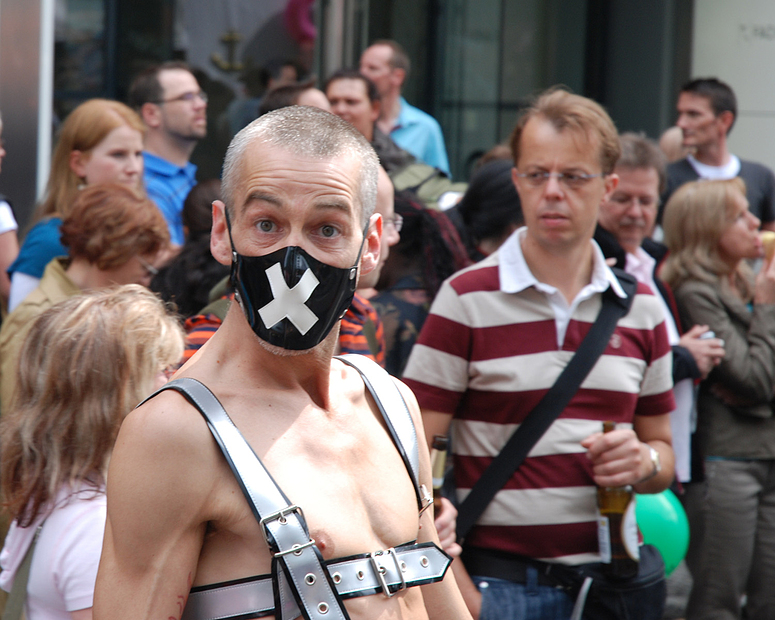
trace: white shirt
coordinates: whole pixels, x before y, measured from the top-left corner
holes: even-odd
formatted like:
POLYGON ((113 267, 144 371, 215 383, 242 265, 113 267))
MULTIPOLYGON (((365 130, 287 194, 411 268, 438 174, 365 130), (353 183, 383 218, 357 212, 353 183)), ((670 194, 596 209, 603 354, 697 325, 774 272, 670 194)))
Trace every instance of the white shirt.
POLYGON ((46 519, 34 550, 27 587, 26 616, 28 620, 70 620, 70 612, 92 607, 94 589, 103 540, 106 517, 106 499, 104 491, 83 487, 74 493, 68 488, 60 490, 53 510, 48 516, 42 515, 28 528, 20 528, 15 520, 12 524, 0 556, 0 587, 7 591, 11 589, 16 572, 28 549, 38 525, 46 519))
MULTIPOLYGON (((694 409, 694 384, 692 378, 686 378, 675 384, 673 390, 677 408, 671 413, 670 417, 676 473, 677 478, 682 482, 687 482, 691 480, 691 435, 696 425, 696 413, 694 409)), ((625 271, 650 288, 660 303, 663 312, 670 345, 675 346, 680 342, 680 335, 672 313, 667 303, 659 292, 654 281, 653 274, 656 263, 655 259, 639 246, 635 253, 626 253, 625 271)))
POLYGON ((524 258, 521 245, 527 231, 525 226, 512 233, 499 249, 499 270, 500 290, 506 293, 516 293, 532 286, 545 295, 555 315, 558 348, 562 348, 565 336, 571 317, 580 303, 596 294, 601 293, 611 287, 619 298, 627 297, 616 277, 606 263, 602 252, 594 240, 590 240, 593 250, 593 268, 590 283, 582 288, 570 305, 560 291, 553 286, 538 281, 530 270, 524 258))
POLYGON ((740 171, 741 165, 739 158, 732 154, 728 163, 721 166, 714 166, 702 163, 697 160, 691 154, 686 157, 690 164, 695 170, 701 179, 712 180, 725 180, 737 177, 740 171))

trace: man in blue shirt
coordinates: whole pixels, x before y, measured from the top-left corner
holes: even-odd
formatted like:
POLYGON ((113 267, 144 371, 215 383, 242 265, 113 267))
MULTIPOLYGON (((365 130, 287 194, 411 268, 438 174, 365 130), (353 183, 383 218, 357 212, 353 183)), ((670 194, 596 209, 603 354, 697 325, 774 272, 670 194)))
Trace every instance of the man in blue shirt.
POLYGON ((363 52, 360 62, 360 72, 373 81, 379 92, 382 104, 378 126, 381 131, 392 138, 396 143, 422 161, 441 170, 449 176, 449 165, 443 135, 439 124, 433 117, 408 103, 401 95, 402 86, 409 72, 410 62, 406 53, 399 44, 391 40, 378 40, 363 52))
POLYGON ((183 62, 169 62, 147 69, 136 77, 129 90, 129 104, 138 111, 146 125, 144 160, 144 180, 148 196, 156 203, 168 223, 171 240, 174 245, 182 245, 184 241, 183 225, 181 216, 184 200, 195 183, 196 166, 188 161, 198 141, 206 136, 207 124, 206 116, 207 96, 201 89, 195 77, 183 62))

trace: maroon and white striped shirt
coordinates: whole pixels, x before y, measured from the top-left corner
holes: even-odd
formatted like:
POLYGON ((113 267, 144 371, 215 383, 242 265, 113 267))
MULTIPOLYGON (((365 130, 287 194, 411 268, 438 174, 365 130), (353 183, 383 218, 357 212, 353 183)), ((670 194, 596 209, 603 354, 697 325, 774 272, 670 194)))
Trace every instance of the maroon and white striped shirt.
MULTIPOLYGON (((594 293, 571 305, 569 321, 560 326, 547 294, 532 286, 504 293, 499 266, 504 248, 485 260, 452 276, 441 288, 410 357, 403 379, 416 393, 421 408, 453 414, 453 454, 458 497, 462 500, 520 423, 557 379, 595 320, 601 306, 601 294, 594 293), (558 327, 566 331, 558 347, 558 327)), ((504 551, 539 559, 573 564, 599 561, 596 521, 596 488, 591 476, 591 466, 579 441, 602 428, 601 421, 612 420, 621 425, 631 424, 635 415, 662 415, 673 410, 671 354, 660 304, 648 288, 640 283, 630 313, 620 320, 604 352, 569 405, 530 452, 527 459, 490 504, 466 539, 467 544, 504 551)), ((516 233, 506 242, 509 269, 526 269, 516 233)), ((596 245, 593 282, 614 278, 596 245)))

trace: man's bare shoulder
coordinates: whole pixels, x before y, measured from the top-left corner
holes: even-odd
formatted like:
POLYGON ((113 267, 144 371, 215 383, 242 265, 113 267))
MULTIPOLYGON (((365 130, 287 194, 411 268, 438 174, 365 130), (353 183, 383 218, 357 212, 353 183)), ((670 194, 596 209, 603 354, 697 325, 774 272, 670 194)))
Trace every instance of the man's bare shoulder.
POLYGON ((215 476, 214 465, 220 458, 219 451, 201 414, 181 395, 171 390, 165 390, 131 412, 122 424, 111 461, 111 476, 115 478, 118 474, 142 477, 140 472, 147 471, 152 477, 146 481, 148 485, 178 484, 190 480, 196 480, 203 493, 207 492, 208 481, 215 476))
POLYGON ((200 441, 210 435, 202 416, 182 395, 172 390, 165 390, 144 403, 129 414, 122 425, 121 433, 137 435, 145 443, 153 445, 165 444, 181 447, 192 441, 200 441))

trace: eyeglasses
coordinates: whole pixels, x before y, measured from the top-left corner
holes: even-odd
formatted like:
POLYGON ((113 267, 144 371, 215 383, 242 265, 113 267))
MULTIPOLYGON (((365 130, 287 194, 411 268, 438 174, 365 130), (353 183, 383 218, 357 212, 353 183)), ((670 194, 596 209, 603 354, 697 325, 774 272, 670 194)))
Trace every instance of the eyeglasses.
POLYGON ((402 228, 404 220, 402 216, 398 214, 394 214, 393 218, 385 218, 386 225, 390 225, 394 228, 396 232, 400 232, 402 228))
POLYGON ((615 194, 611 196, 610 200, 618 206, 622 208, 627 207, 633 203, 637 203, 641 208, 653 208, 658 206, 659 202, 658 198, 653 196, 637 196, 625 194, 615 194))
POLYGON ((562 173, 542 171, 534 171, 525 173, 517 173, 517 177, 524 179, 530 185, 534 187, 541 187, 548 182, 549 178, 555 177, 561 185, 569 189, 578 189, 584 186, 592 179, 604 176, 603 173, 596 174, 576 173, 562 173))
POLYGON ((159 269, 153 265, 149 263, 140 256, 136 255, 137 260, 143 268, 150 277, 154 277, 159 274, 159 269))
POLYGON ((193 103, 198 97, 205 105, 208 101, 208 96, 206 92, 202 91, 196 92, 187 92, 173 98, 152 102, 159 105, 161 104, 175 102, 180 101, 188 103, 193 103))

